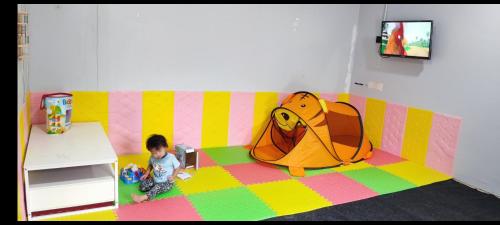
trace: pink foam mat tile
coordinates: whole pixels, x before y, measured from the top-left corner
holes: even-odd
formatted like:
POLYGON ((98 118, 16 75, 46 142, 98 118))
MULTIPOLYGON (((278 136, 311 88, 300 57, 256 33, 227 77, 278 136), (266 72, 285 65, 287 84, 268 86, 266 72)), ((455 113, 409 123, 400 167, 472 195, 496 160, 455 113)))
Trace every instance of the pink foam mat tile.
POLYGON ((398 156, 392 154, 383 150, 375 149, 373 151, 372 157, 364 161, 375 166, 380 166, 395 163, 397 163, 405 160, 398 156))
POLYGON ((251 142, 252 134, 253 121, 254 107, 255 97, 255 93, 233 92, 231 94, 230 113, 228 133, 228 146, 239 145, 247 144, 251 142))
POLYGON ((121 206, 116 210, 118 217, 118 221, 199 221, 203 219, 200 216, 196 211, 196 210, 185 196, 179 196, 170 198, 145 202, 138 204, 133 204, 121 206))
POLYGON ((109 132, 108 136, 111 143, 117 154, 137 154, 141 153, 142 133, 142 92, 109 92, 109 113, 108 126, 109 132))
POLYGON ((191 146, 195 148, 201 148, 202 115, 203 111, 203 92, 189 92, 179 91, 174 93, 174 133, 173 142, 176 144, 186 144, 191 146))
POLYGON ((426 160, 426 165, 441 172, 445 173, 450 176, 453 175, 453 163, 455 156, 459 135, 461 123, 462 119, 458 117, 450 116, 438 113, 433 114, 433 120, 429 139, 428 150, 426 160))
POLYGON ((384 124, 382 138, 381 149, 390 153, 397 156, 401 156, 405 127, 407 112, 407 108, 408 107, 392 103, 387 103, 384 118, 384 124))
POLYGON ((209 155, 202 150, 201 149, 197 149, 199 156, 199 167, 205 167, 216 166, 217 164, 209 155))
POLYGON ((275 167, 276 166, 265 163, 259 162, 255 162, 253 163, 247 163, 239 164, 224 166, 224 168, 232 174, 236 178, 245 185, 268 182, 272 181, 285 180, 291 178, 287 174, 275 167))
POLYGON ((300 181, 330 201, 335 205, 355 201, 372 197, 379 195, 367 187, 345 176, 340 173, 330 173, 316 176, 300 178, 299 181, 300 181))

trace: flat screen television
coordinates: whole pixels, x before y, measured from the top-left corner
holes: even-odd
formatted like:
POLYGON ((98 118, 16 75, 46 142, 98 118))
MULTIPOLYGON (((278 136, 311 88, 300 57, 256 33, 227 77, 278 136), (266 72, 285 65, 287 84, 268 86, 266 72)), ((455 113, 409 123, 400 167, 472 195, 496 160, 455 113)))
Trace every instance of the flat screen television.
POLYGON ((432 20, 415 20, 411 21, 407 21, 382 21, 380 52, 381 56, 390 56, 410 58, 431 59, 432 20))

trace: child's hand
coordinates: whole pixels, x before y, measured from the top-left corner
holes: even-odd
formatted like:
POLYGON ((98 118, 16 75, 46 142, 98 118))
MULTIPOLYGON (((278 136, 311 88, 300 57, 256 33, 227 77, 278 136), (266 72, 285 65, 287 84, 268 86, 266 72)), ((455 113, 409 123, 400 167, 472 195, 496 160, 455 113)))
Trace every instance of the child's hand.
POLYGON ((174 180, 173 176, 169 176, 171 177, 168 177, 168 181, 171 183, 174 183, 175 180, 174 180))
POLYGON ((141 176, 140 180, 142 181, 148 178, 149 174, 143 174, 145 175, 141 176))

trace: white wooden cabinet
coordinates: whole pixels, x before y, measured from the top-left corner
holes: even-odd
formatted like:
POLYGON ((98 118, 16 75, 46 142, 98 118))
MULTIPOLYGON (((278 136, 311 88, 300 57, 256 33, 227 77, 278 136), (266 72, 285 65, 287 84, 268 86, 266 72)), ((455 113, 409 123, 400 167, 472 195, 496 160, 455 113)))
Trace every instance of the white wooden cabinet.
POLYGON ((58 135, 48 135, 45 131, 45 125, 33 125, 30 136, 24 166, 24 175, 26 199, 26 207, 29 220, 33 220, 109 209, 114 209, 118 207, 118 164, 117 157, 100 123, 96 122, 88 123, 73 123, 71 128, 65 133, 58 135))

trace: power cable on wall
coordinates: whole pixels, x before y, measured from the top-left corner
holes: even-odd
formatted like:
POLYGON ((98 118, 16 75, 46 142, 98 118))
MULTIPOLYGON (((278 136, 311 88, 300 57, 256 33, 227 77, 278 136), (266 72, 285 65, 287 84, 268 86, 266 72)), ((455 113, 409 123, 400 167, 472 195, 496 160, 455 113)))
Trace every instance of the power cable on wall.
POLYGON ((385 4, 384 10, 383 21, 387 20, 386 19, 387 7, 389 5, 385 4))
MULTIPOLYGON (((384 11, 382 21, 385 21, 386 20, 387 10, 388 4, 384 4, 384 11)), ((387 56, 381 55, 382 58, 389 58, 389 56, 387 56)), ((381 54, 379 53, 381 52, 377 53, 377 54, 381 54)))

